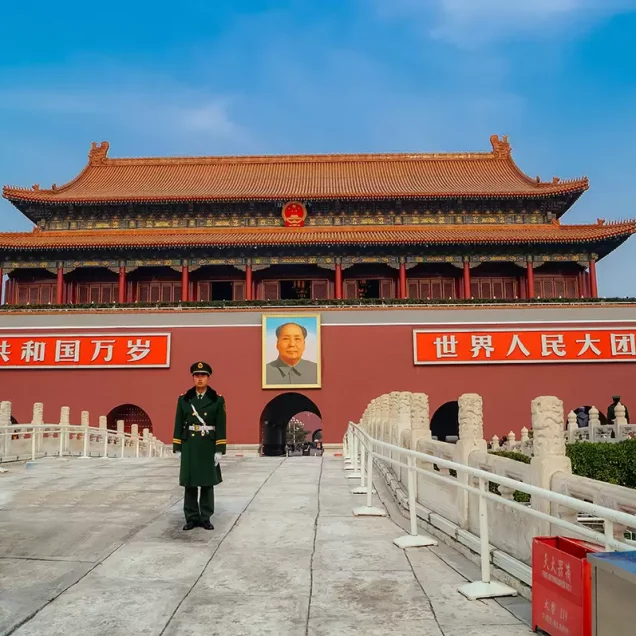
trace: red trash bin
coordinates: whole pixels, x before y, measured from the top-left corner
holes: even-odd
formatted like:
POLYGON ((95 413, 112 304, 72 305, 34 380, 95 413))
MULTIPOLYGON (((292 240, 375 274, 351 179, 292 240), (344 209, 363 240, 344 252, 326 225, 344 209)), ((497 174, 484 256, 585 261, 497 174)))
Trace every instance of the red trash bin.
POLYGON ((535 537, 533 542, 532 559, 532 626, 535 632, 538 627, 552 636, 592 636, 591 613, 591 568, 585 556, 591 552, 603 552, 601 547, 587 542, 558 536, 556 537, 535 537))

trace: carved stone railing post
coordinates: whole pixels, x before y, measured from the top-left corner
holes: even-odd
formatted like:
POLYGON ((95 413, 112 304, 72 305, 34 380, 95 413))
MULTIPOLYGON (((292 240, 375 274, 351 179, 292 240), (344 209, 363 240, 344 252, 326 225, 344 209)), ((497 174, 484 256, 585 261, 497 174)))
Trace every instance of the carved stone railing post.
MULTIPOLYGON (((459 439, 455 445, 454 456, 457 463, 468 465, 470 455, 474 452, 488 453, 487 443, 484 438, 483 427, 483 401, 481 396, 477 394, 464 394, 459 397, 459 439)), ((458 519, 462 528, 468 528, 468 506, 469 500, 467 491, 458 487, 457 492, 458 519)), ((468 484, 468 476, 464 473, 459 473, 456 478, 463 483, 468 484)))
MULTIPOLYGON (((391 439, 390 443, 400 447, 410 449, 411 447, 412 430, 411 413, 411 407, 412 393, 408 392, 399 392, 398 397, 397 414, 394 427, 391 433, 391 439)), ((393 465, 393 469, 398 476, 402 484, 407 488, 408 478, 408 470, 406 467, 393 465)), ((393 459, 398 461, 402 460, 406 461, 406 458, 398 452, 392 452, 393 459)))
POLYGON ((5 458, 9 457, 11 453, 11 445, 12 433, 11 429, 3 427, 9 427, 11 424, 11 409, 12 405, 10 401, 2 401, 0 404, 0 433, 2 437, 0 445, 0 449, 2 449, 2 457, 5 458))
POLYGON ((131 424, 131 441, 133 449, 134 456, 139 458, 140 437, 139 439, 138 424, 131 424))
POLYGON ((380 398, 380 425, 378 433, 378 440, 384 441, 390 426, 389 420, 390 416, 390 401, 389 394, 383 394, 380 398))
POLYGON ((150 439, 149 429, 144 427, 143 432, 143 438, 147 457, 151 457, 150 439))
MULTIPOLYGON (((558 472, 565 472, 571 474, 571 461, 566 455, 566 449, 564 433, 564 419, 563 402, 554 396, 540 396, 531 402, 532 426, 534 433, 534 455, 531 461, 531 477, 533 485, 550 491, 553 475, 558 472)), ((536 521, 534 528, 535 536, 545 536, 553 532, 548 521, 536 521)), ((550 502, 533 496, 531 502, 533 508, 549 514, 552 509, 550 502)))
POLYGON ((510 431, 507 437, 506 447, 508 451, 515 451, 517 446, 516 439, 516 434, 512 431, 510 431))
MULTIPOLYGON (((34 403, 33 407, 33 411, 31 424, 35 426, 39 426, 44 424, 43 413, 43 403, 34 403)), ((35 439, 35 450, 37 454, 41 451, 43 440, 43 429, 34 430, 34 429, 32 433, 35 439)))
POLYGON ((577 416, 573 411, 569 411, 567 418, 567 439, 568 443, 574 443, 576 440, 576 432, 578 429, 577 416))
POLYGON ((411 400, 411 450, 417 450, 417 444, 420 439, 430 441, 432 437, 430 427, 429 404, 429 398, 427 394, 423 393, 413 393, 411 400))
POLYGON ((98 426, 99 428, 103 451, 103 457, 108 459, 108 436, 107 421, 107 417, 102 415, 98 420, 99 424, 98 426))
POLYGON ((626 438, 622 427, 627 425, 628 423, 626 416, 626 410, 624 405, 619 401, 615 407, 615 436, 617 442, 626 438))
POLYGON ((117 437, 118 443, 120 447, 120 455, 122 459, 125 454, 126 441, 125 434, 125 424, 123 420, 117 420, 116 423, 117 437))
POLYGON ((529 433, 528 429, 524 426, 521 430, 520 451, 528 456, 532 456, 532 441, 530 440, 529 433))
POLYGON ((90 445, 90 431, 88 427, 90 426, 90 417, 88 411, 82 411, 81 414, 82 440, 82 456, 86 458, 90 453, 89 443, 90 445))
POLYGON ((599 433, 599 426, 601 426, 601 423, 598 409, 594 406, 592 406, 589 412, 589 423, 588 421, 589 441, 594 442, 598 441, 599 433))
POLYGON ((70 407, 62 405, 60 413, 60 434, 61 438, 60 443, 60 447, 62 451, 61 455, 70 453, 70 432, 68 428, 70 425, 70 407))
MULTIPOLYGON (((383 441, 387 443, 391 443, 391 441, 397 428, 397 423, 400 392, 394 391, 389 394, 389 424, 385 431, 383 441)), ((386 450, 384 454, 390 454, 386 450)))
POLYGON ((497 435, 493 435, 491 442, 491 450, 495 451, 499 450, 499 438, 497 435))

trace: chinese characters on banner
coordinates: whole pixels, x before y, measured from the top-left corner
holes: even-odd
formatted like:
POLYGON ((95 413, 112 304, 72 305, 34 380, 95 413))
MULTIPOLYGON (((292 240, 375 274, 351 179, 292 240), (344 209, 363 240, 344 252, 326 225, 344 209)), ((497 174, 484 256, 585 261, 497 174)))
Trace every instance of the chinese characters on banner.
POLYGON ((61 335, 0 335, 0 370, 4 368, 134 368, 169 367, 170 357, 170 334, 136 334, 129 335, 116 334, 82 335, 65 334, 61 335))
POLYGON ((574 329, 516 329, 504 330, 495 328, 484 330, 414 330, 414 361, 416 365, 447 364, 528 363, 617 362, 636 361, 636 329, 617 328, 613 329, 578 328, 574 329))

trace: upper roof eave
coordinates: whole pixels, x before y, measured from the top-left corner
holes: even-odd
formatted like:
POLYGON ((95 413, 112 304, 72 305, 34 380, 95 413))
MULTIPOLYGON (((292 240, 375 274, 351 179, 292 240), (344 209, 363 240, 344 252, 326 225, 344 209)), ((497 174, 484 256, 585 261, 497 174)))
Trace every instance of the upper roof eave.
POLYGON ((543 198, 584 192, 589 186, 587 178, 546 182, 531 178, 521 171, 512 159, 510 143, 494 134, 491 138, 492 152, 468 153, 426 153, 295 155, 241 157, 108 158, 109 143, 92 144, 88 164, 78 176, 63 186, 47 189, 4 186, 3 196, 13 202, 60 204, 87 203, 200 202, 221 201, 323 200, 330 199, 356 200, 479 198, 543 198))

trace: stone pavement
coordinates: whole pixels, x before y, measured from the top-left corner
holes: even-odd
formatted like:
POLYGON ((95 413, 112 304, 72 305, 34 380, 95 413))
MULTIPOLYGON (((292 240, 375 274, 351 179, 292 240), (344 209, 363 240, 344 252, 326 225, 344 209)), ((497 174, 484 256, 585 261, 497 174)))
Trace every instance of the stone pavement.
POLYGON ((229 459, 223 463, 224 483, 216 489, 215 531, 182 532, 182 489, 177 486, 178 460, 46 460, 32 468, 9 464, 10 472, 0 475, 0 634, 51 636, 185 635, 334 636, 519 636, 533 633, 516 616, 528 616, 528 602, 513 599, 505 606, 494 601, 469 602, 456 589, 475 568, 449 547, 400 551, 391 541, 404 533, 390 518, 352 518, 351 511, 362 499, 350 494, 351 480, 345 480, 341 459, 326 457, 229 459))

